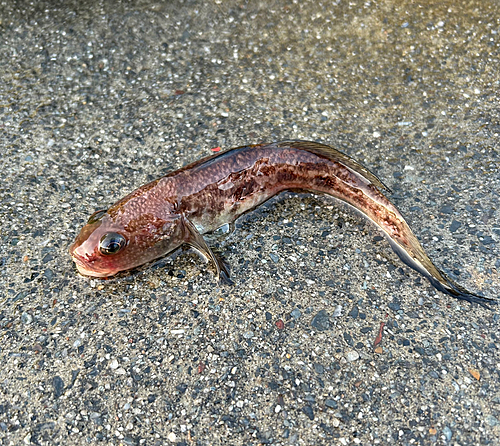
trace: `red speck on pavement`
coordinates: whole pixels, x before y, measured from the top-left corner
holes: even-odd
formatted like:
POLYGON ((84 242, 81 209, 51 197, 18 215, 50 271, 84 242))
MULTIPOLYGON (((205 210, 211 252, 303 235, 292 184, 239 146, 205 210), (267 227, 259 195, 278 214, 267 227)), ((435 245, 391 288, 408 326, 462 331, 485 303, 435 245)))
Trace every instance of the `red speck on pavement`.
POLYGON ((385 322, 381 322, 379 332, 374 342, 374 347, 381 343, 383 334, 383 329, 385 325, 385 322))
POLYGON ((278 330, 283 330, 284 328, 284 323, 281 319, 277 321, 276 322, 275 324, 278 330))
POLYGON ((217 147, 210 149, 214 152, 219 152, 221 149, 221 147, 217 147))

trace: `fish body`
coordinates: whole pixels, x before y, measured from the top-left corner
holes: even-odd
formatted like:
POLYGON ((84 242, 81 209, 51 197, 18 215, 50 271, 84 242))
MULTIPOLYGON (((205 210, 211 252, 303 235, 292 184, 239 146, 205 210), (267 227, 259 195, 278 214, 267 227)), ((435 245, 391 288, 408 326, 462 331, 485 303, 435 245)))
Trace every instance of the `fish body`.
POLYGON ((95 213, 81 231, 70 250, 79 271, 87 276, 106 277, 136 267, 165 255, 186 243, 200 251, 215 264, 220 279, 230 282, 228 266, 223 259, 214 254, 203 238, 203 234, 210 232, 248 212, 284 190, 301 190, 327 194, 346 203, 364 215, 381 229, 400 258, 411 267, 427 277, 434 287, 454 297, 481 304, 497 302, 493 299, 485 298, 469 292, 454 282, 435 266, 429 258, 399 211, 382 192, 385 187, 377 177, 350 157, 326 145, 305 141, 286 141, 275 143, 239 147, 195 162, 141 187, 119 201, 106 210, 95 213))

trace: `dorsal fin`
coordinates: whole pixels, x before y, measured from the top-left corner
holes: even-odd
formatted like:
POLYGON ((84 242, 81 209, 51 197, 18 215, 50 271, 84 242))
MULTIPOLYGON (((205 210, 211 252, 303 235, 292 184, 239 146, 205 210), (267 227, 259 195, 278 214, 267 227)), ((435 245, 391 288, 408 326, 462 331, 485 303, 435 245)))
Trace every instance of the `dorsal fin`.
POLYGON ((347 155, 329 146, 319 143, 308 141, 296 140, 298 141, 284 141, 276 144, 277 147, 292 147, 302 149, 326 158, 330 160, 339 162, 343 164, 353 171, 361 175, 372 184, 378 188, 390 192, 391 191, 378 177, 356 161, 347 155))

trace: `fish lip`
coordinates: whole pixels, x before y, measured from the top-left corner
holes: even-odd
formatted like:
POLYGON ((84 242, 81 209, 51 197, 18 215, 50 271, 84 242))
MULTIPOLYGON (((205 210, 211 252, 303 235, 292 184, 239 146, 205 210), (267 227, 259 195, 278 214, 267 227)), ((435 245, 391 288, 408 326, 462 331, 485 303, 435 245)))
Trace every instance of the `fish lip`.
POLYGON ((87 276, 100 278, 104 278, 109 276, 113 274, 98 272, 91 270, 88 269, 81 265, 77 262, 75 262, 77 268, 80 274, 87 276))
POLYGON ((85 276, 95 277, 99 278, 103 278, 111 276, 116 273, 114 272, 102 272, 91 269, 88 268, 88 263, 83 260, 79 258, 73 254, 72 257, 77 269, 79 273, 85 276))

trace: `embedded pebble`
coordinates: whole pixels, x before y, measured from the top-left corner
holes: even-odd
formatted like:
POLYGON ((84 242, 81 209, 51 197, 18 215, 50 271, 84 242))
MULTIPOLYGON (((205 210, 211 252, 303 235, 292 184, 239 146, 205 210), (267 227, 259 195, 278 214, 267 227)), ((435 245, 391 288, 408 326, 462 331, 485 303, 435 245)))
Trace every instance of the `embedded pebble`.
POLYGON ((324 331, 330 329, 330 321, 329 316, 326 310, 322 310, 315 315, 311 322, 312 326, 319 331, 324 331))
POLYGON ((337 409, 338 405, 338 403, 334 400, 330 399, 326 399, 325 401, 325 405, 329 408, 333 409, 337 409))
POLYGON ((269 256, 274 263, 278 263, 279 261, 279 256, 273 253, 270 253, 269 256))
POLYGON ((489 415, 487 416, 486 416, 485 420, 488 425, 494 427, 492 426, 496 426, 500 424, 498 419, 494 416, 493 415, 489 415))
POLYGON ((116 370, 119 366, 118 360, 114 359, 109 363, 109 367, 113 370, 116 370))
POLYGON ((342 307, 341 305, 337 305, 332 315, 332 317, 340 317, 342 314, 342 307))
POLYGON ((346 359, 350 362, 358 360, 360 356, 358 352, 354 350, 353 351, 349 351, 346 356, 346 359))
POLYGON ((307 416, 310 420, 314 420, 314 413, 313 409, 309 406, 304 406, 302 410, 307 416))
POLYGON ((59 398, 62 394, 64 390, 64 383, 61 377, 57 376, 55 376, 52 381, 52 385, 54 389, 54 397, 59 398))
POLYGON ((314 363, 313 367, 314 367, 315 372, 319 374, 323 374, 324 372, 324 367, 323 365, 318 363, 314 363))
POLYGON ((447 426, 446 425, 443 429, 443 434, 445 435, 446 439, 448 442, 451 441, 452 435, 452 430, 447 426))
POLYGON ((32 323, 33 319, 33 318, 29 313, 23 312, 21 316, 21 319, 22 323, 27 325, 28 324, 32 323))

